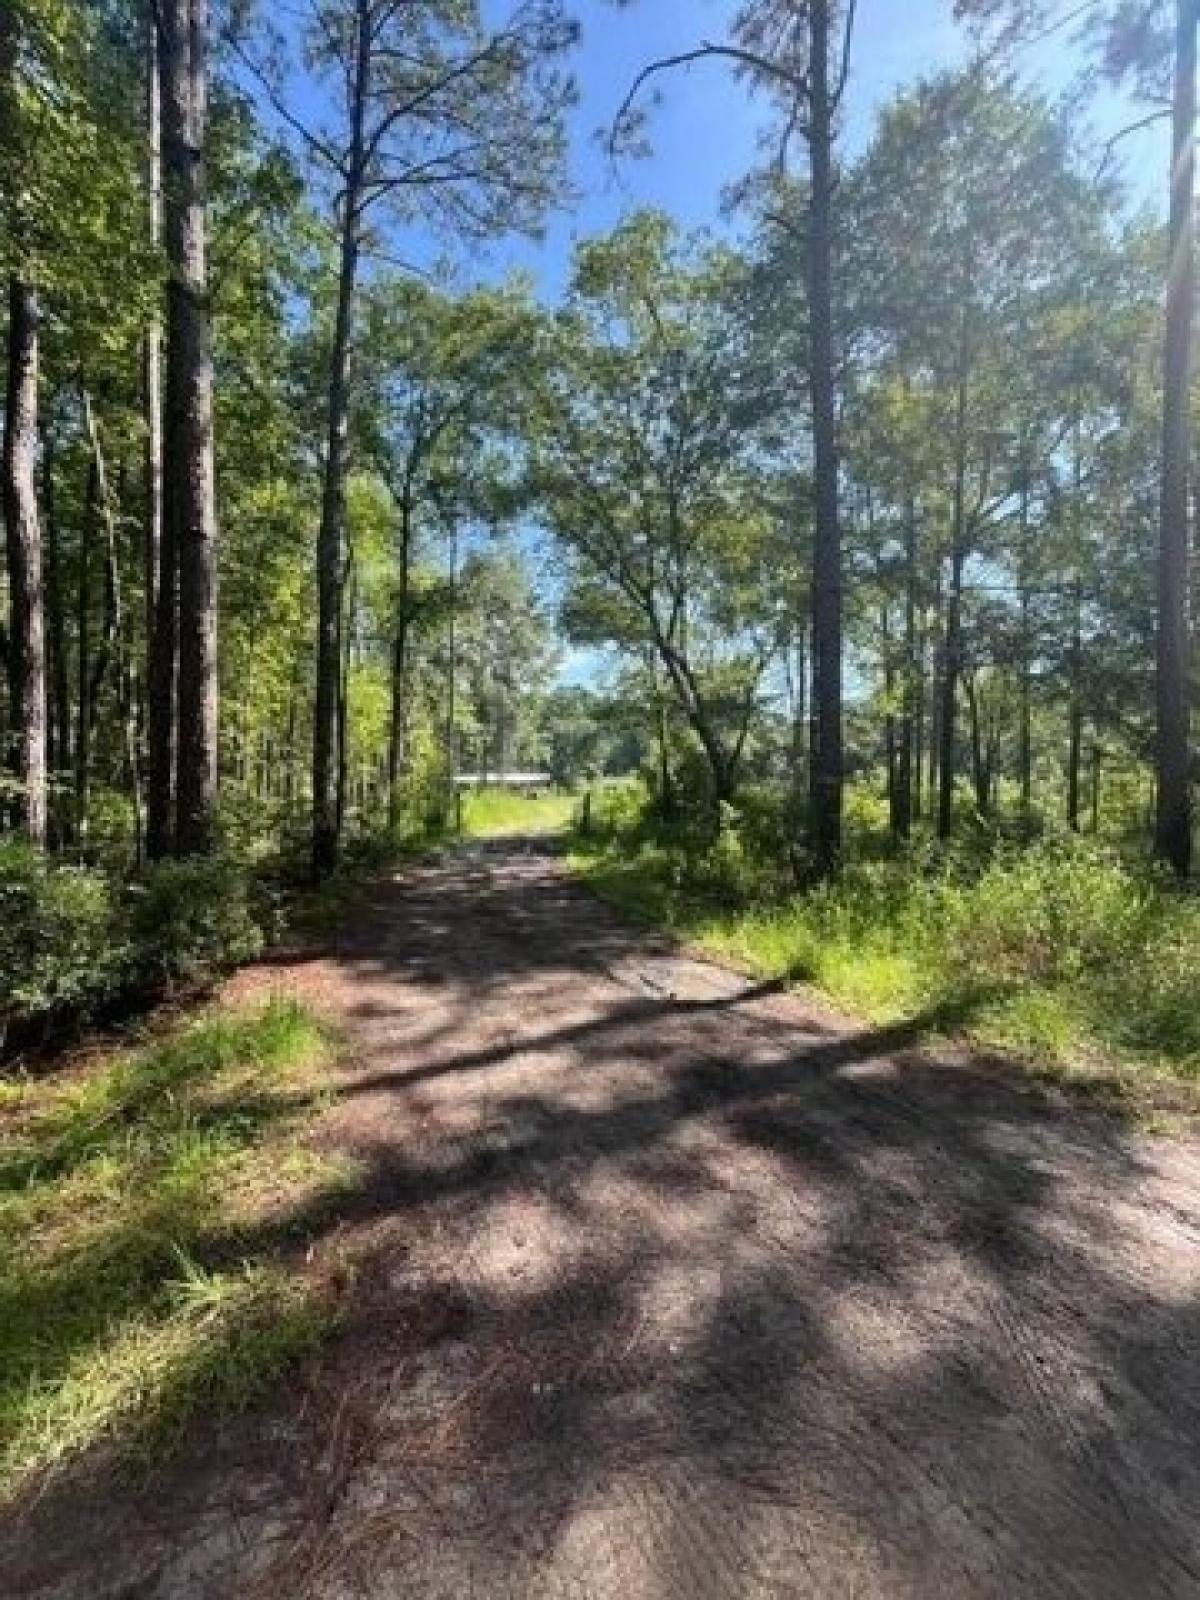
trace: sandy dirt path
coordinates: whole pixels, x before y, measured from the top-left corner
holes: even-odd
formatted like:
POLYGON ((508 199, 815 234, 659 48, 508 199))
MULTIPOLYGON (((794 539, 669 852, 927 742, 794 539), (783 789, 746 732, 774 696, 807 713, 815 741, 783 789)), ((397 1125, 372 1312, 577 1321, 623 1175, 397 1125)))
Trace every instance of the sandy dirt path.
POLYGON ((1200 1151, 1193 1142, 1150 1139, 967 1061, 932 1060, 916 1046, 917 1029, 858 1029, 629 930, 570 881, 547 849, 519 842, 453 853, 379 889, 326 955, 277 976, 324 998, 341 1016, 351 1044, 326 1135, 364 1161, 367 1182, 334 1216, 298 1220, 317 1262, 347 1250, 361 1259, 346 1329, 317 1369, 265 1411, 198 1442, 147 1491, 114 1490, 41 1505, 0 1540, 0 1593, 77 1600, 307 1600, 763 1600, 790 1596, 1093 1599, 1200 1595, 1200 1151))

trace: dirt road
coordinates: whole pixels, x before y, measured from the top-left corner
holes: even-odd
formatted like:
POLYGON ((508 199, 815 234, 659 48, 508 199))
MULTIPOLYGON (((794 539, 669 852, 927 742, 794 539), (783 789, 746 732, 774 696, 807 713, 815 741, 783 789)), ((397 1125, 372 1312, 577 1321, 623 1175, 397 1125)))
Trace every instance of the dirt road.
POLYGON ((381 890, 329 955, 292 975, 339 1007, 353 1043, 328 1134, 363 1158, 370 1176, 334 1219, 311 1219, 313 1256, 351 1247, 365 1257, 347 1329, 317 1374, 267 1412, 198 1447, 147 1494, 36 1515, 3 1549, 15 1595, 372 1600, 764 1600, 768 1597, 1150 1597, 1200 1595, 1200 1151, 1191 1143, 1149 1139, 966 1063, 935 1063, 916 1049, 917 1030, 859 1031, 623 928, 535 846, 513 844, 449 856, 381 890))

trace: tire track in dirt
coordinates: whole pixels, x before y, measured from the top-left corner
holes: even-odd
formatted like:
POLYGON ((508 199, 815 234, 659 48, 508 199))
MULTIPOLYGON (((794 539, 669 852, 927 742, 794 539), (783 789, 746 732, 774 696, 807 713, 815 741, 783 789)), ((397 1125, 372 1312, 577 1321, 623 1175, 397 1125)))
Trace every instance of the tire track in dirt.
POLYGON ((137 1497, 111 1491, 42 1507, 0 1550, 21 1600, 210 1600, 242 1594, 291 1600, 782 1600, 786 1596, 1119 1600, 1200 1595, 1200 1273, 1195 1246, 1200 1164, 1193 1145, 1162 1146, 956 1054, 924 1055, 912 1029, 859 1029, 632 931, 571 882, 548 852, 511 843, 447 855, 378 890, 319 965, 321 992, 337 1009, 351 1049, 324 1136, 362 1159, 367 1180, 333 1224, 314 1221, 313 1249, 350 1249, 360 1262, 345 1333, 304 1387, 216 1443, 199 1440, 155 1489, 170 1546, 139 1533, 137 1497), (264 1427, 288 1443, 296 1468, 249 1458, 249 1438, 264 1427))

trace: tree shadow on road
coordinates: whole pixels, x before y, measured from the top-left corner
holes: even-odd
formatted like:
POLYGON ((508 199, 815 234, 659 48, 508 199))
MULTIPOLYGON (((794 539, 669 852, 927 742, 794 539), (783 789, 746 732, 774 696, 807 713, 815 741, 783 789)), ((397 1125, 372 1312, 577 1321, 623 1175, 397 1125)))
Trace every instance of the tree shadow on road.
POLYGON ((1055 1104, 1037 1087, 973 1061, 931 1058, 919 1046, 946 1015, 849 1032, 762 989, 714 976, 715 992, 682 992, 703 977, 599 910, 532 857, 508 875, 453 863, 381 896, 336 953, 357 1007, 356 1048, 331 1125, 364 1166, 356 1192, 273 1221, 246 1244, 256 1259, 303 1243, 317 1265, 348 1262, 343 1335, 293 1398, 176 1464, 147 1505, 44 1506, 10 1547, 28 1581, 37 1544, 54 1535, 82 1549, 105 1515, 142 1547, 147 1595, 166 1594, 186 1558, 195 1594, 680 1597, 828 1594, 1136 1597, 1200 1593, 1200 1298, 1195 1261, 1200 1219, 1191 1151, 1151 1147, 1118 1119, 1055 1104), (270 1428, 279 1458, 244 1470, 248 1438, 270 1428))

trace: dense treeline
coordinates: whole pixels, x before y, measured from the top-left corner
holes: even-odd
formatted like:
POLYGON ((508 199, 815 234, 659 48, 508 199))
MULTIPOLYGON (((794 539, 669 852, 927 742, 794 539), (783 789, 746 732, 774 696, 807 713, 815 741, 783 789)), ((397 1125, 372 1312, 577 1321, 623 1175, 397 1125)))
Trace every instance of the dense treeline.
MULTIPOLYGON (((832 877, 857 844, 842 828, 847 796, 878 795, 893 842, 1090 830, 1157 853, 1182 880, 1192 864, 1189 632, 1200 602, 1189 546, 1195 4, 1092 6, 1080 48, 1135 95, 1172 99, 1175 153, 1169 225, 1133 206, 1074 100, 1065 110, 1020 83, 1022 45, 1075 27, 1070 9, 1028 0, 959 0, 977 48, 969 65, 903 91, 853 157, 842 140, 855 9, 822 0, 748 0, 720 38, 647 66, 612 126, 614 145, 642 136, 642 83, 687 59, 763 95, 772 159, 738 190, 738 227, 721 240, 686 237, 667 216, 641 212, 580 247, 562 303, 546 307, 519 281, 462 288, 440 257, 537 223, 567 196, 575 21, 555 0, 522 0, 496 25, 474 5, 315 0, 280 32, 268 8, 193 0, 10 0, 0 15, 0 248, 5 279, 5 891, 47 949, 70 946, 70 896, 44 916, 48 862, 103 878, 111 907, 163 858, 305 856, 326 875, 347 838, 444 826, 457 772, 545 766, 561 781, 642 767, 664 823, 690 821, 705 839, 754 824, 793 882, 832 877), (561 638, 607 651, 620 670, 614 694, 554 688, 561 638)), ((24 1004, 59 995, 49 955, 24 1004)))

